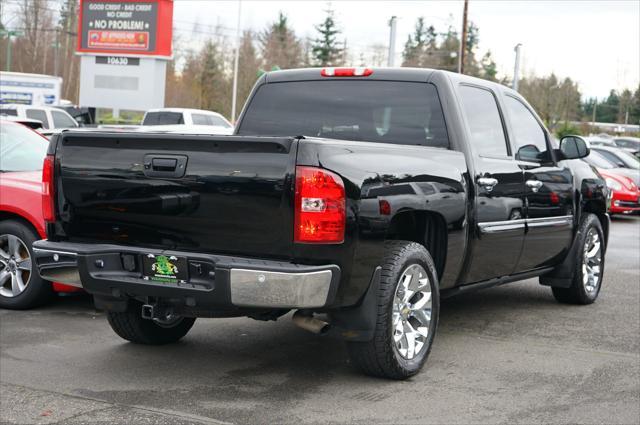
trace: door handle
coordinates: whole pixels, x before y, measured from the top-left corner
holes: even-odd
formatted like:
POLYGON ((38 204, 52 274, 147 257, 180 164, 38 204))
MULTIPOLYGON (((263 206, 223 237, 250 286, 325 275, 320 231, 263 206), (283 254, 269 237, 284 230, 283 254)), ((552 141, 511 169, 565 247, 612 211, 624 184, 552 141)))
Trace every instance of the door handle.
POLYGON ((497 179, 489 177, 479 177, 477 180, 478 185, 484 188, 487 192, 491 192, 493 189, 495 185, 497 185, 498 181, 497 179))
POLYGON ((526 183, 527 187, 528 187, 533 191, 531 192, 537 193, 542 186, 543 186, 543 182, 538 180, 527 180, 526 183))

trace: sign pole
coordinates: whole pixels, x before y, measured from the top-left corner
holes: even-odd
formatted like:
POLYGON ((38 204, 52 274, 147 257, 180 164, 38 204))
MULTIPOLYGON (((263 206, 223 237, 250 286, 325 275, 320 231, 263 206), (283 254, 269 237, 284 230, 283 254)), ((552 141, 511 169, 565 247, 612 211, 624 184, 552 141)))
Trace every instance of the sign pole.
POLYGON ((241 14, 241 8, 242 4, 240 0, 238 2, 238 18, 236 32, 236 45, 234 61, 233 85, 232 90, 232 103, 231 118, 231 122, 235 124, 236 114, 237 95, 238 75, 239 55, 240 43, 241 43, 240 36, 241 14))

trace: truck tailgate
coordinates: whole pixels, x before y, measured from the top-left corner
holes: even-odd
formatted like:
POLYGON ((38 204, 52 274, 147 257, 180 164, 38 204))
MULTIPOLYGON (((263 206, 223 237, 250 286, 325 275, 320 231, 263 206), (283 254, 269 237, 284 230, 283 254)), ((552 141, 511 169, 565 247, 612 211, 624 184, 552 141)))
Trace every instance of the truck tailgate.
POLYGON ((61 134, 56 147, 57 169, 57 204, 59 224, 56 228, 56 238, 80 241, 112 242, 122 244, 217 253, 252 255, 286 258, 291 247, 293 226, 292 183, 295 170, 296 140, 286 138, 225 136, 205 136, 157 134, 76 133, 61 134))

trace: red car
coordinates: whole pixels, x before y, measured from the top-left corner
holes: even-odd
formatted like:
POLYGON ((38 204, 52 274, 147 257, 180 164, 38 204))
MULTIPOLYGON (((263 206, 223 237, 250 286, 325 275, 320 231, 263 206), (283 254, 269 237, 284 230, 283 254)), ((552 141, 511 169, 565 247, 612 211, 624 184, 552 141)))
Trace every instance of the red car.
POLYGON ((585 162, 597 168, 598 171, 605 180, 610 193, 610 205, 609 210, 610 214, 630 214, 640 212, 640 187, 633 181, 638 179, 638 171, 625 168, 616 168, 616 164, 612 163, 598 152, 596 150, 592 150, 589 156, 584 159, 585 162))
POLYGON ((46 237, 42 212, 42 168, 48 145, 48 140, 34 131, 18 123, 3 119, 0 122, 0 308, 17 309, 26 309, 42 304, 51 298, 53 292, 72 292, 78 289, 68 286, 44 281, 39 276, 32 261, 32 242, 46 237))
POLYGON ((640 190, 636 184, 628 177, 612 173, 607 170, 599 170, 599 172, 605 179, 608 188, 611 193, 611 198, 609 210, 610 214, 628 214, 640 212, 640 190))

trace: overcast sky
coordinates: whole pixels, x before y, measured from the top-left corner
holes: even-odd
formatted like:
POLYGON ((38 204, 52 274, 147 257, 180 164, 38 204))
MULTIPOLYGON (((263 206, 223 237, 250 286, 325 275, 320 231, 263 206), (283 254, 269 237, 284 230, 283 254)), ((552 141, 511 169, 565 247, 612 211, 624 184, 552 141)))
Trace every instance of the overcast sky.
MULTIPOLYGON (((479 53, 491 50, 501 75, 513 75, 514 47, 518 42, 523 44, 523 72, 543 75, 553 72, 562 77, 568 76, 577 81, 584 96, 606 97, 610 89, 638 88, 640 76, 640 1, 509 1, 469 0, 469 19, 479 27, 480 35, 479 53)), ((358 56, 359 51, 371 51, 371 44, 388 45, 389 34, 388 21, 392 15, 398 16, 397 51, 397 65, 408 34, 412 31, 417 17, 424 16, 429 25, 434 25, 439 32, 445 31, 450 23, 460 29, 463 1, 333 1, 331 4, 348 46, 358 56)), ((324 1, 253 1, 243 0, 241 29, 260 30, 276 18, 279 10, 286 14, 298 35, 305 37, 314 37, 313 25, 321 21, 328 3, 324 1)), ((229 36, 233 36, 237 20, 238 2, 231 1, 176 0, 174 4, 174 26, 184 38, 196 22, 205 28, 209 25, 221 25, 229 36)))

